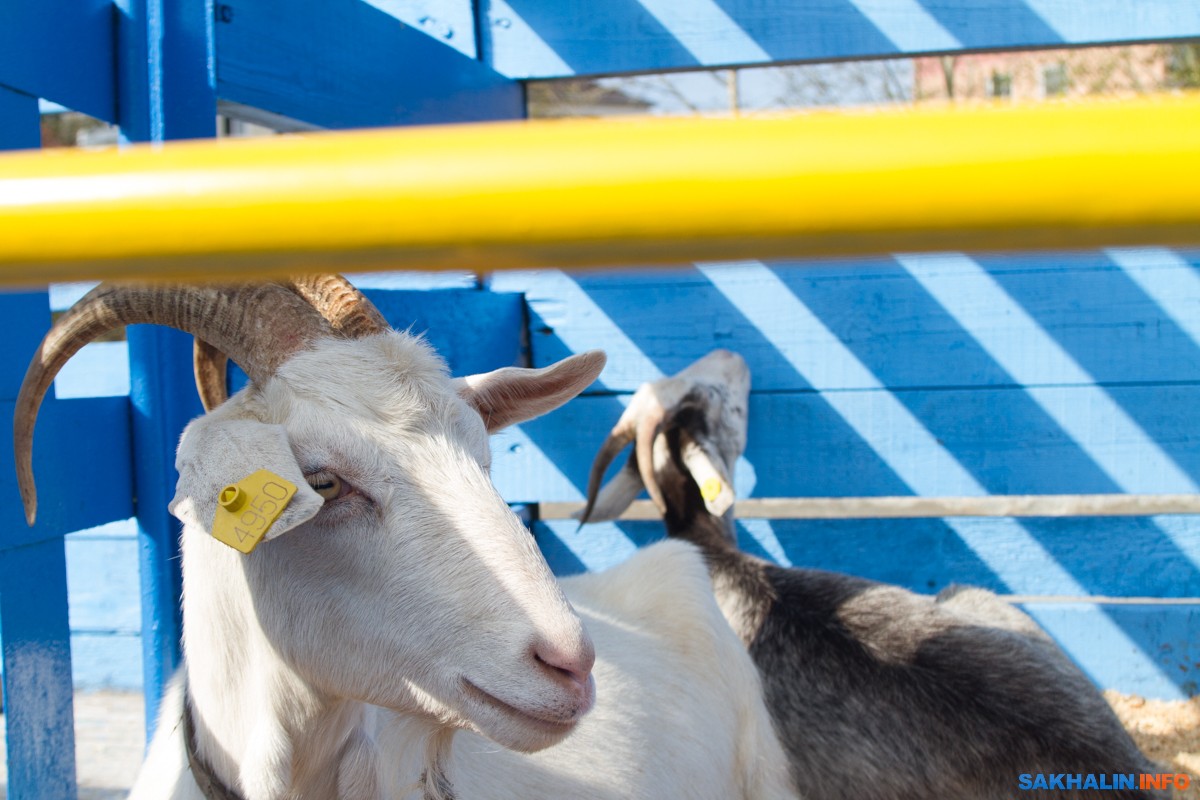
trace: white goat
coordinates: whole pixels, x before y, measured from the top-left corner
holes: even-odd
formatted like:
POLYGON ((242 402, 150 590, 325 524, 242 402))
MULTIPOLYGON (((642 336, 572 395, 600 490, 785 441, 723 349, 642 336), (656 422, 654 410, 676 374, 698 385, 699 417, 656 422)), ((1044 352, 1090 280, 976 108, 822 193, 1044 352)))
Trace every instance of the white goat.
POLYGON ((496 798, 768 798, 793 796, 783 753, 773 732, 754 667, 716 607, 703 563, 690 544, 670 544, 652 549, 612 572, 565 581, 565 597, 528 533, 489 483, 487 432, 550 411, 592 382, 604 364, 602 353, 583 354, 541 370, 506 369, 454 382, 424 341, 386 328, 374 310, 343 281, 199 288, 101 285, 55 323, 27 374, 14 416, 18 475, 29 519, 37 510, 29 457, 37 409, 57 370, 88 340, 117 325, 152 321, 186 330, 240 362, 252 381, 238 396, 187 426, 178 454, 180 478, 172 510, 182 522, 184 662, 164 701, 156 735, 132 798, 379 800, 423 789, 429 797, 496 798), (232 504, 228 486, 263 468, 298 488, 256 549, 245 556, 211 536, 219 498, 232 504))

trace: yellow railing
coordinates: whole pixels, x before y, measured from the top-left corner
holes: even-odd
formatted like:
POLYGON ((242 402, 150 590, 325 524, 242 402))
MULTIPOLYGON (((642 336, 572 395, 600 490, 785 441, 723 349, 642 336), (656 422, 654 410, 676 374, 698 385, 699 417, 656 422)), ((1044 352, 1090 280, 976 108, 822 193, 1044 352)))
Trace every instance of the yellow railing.
POLYGON ((509 268, 870 254, 912 250, 1057 248, 1149 244, 1200 244, 1200 98, 1169 97, 1028 107, 813 113, 783 118, 527 122, 320 134, 133 147, 121 151, 20 153, 0 155, 0 283, 14 283, 106 277, 215 278, 300 271, 399 268, 492 270, 509 268))

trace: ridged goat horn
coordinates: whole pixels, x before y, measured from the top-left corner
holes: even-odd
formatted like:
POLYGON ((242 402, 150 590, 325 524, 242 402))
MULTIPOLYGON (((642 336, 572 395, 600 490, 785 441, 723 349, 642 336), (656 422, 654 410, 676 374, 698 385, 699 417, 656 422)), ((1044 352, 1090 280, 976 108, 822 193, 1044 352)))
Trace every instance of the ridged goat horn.
MULTIPOLYGON (((376 307, 343 276, 335 274, 297 276, 289 279, 284 285, 311 305, 330 325, 334 332, 348 338, 358 338, 379 333, 390 327, 376 307)), ((210 411, 228 398, 226 379, 227 356, 223 351, 198 338, 194 350, 194 370, 197 389, 205 410, 210 411)))
POLYGON ((655 475, 653 461, 653 443, 661 429, 665 414, 665 409, 655 397, 653 401, 638 421, 635 442, 635 451, 637 458, 639 471, 648 494, 661 514, 667 511, 665 500, 655 475))
POLYGON ((635 418, 623 414, 602 445, 593 462, 589 476, 586 507, 578 517, 581 525, 587 523, 594 510, 603 476, 613 460, 620 452, 635 437, 635 418))
POLYGON ((193 334, 223 353, 229 353, 256 383, 263 383, 294 353, 320 337, 332 335, 332 326, 295 292, 273 282, 235 286, 200 286, 173 284, 100 284, 58 319, 45 336, 26 373, 14 410, 14 448, 19 489, 30 526, 36 518, 37 500, 32 468, 32 440, 37 414, 45 394, 62 366, 83 346, 109 330, 130 324, 147 323, 166 325, 193 334))
POLYGON ((200 338, 196 337, 194 341, 193 361, 195 384, 205 412, 209 412, 228 399, 226 375, 228 358, 223 352, 200 338))

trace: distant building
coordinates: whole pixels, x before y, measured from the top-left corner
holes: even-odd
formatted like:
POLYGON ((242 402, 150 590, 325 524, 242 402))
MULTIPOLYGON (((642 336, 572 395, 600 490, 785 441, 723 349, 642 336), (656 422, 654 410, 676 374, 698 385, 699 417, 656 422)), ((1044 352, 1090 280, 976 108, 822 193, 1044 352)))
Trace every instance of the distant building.
POLYGON ((1164 45, 1137 45, 1116 47, 1049 50, 922 57, 914 59, 914 101, 1007 99, 1022 101, 1100 94, 1131 95, 1161 90, 1171 85, 1172 48, 1164 45))

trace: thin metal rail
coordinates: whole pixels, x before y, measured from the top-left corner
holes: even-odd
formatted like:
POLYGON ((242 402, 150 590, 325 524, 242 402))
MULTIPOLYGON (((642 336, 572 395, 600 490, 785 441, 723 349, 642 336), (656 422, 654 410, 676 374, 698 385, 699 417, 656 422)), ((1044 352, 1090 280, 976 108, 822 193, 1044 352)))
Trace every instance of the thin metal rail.
MULTIPOLYGON (((736 501, 735 517, 750 519, 854 519, 881 518, 1136 516, 1200 514, 1200 495, 1184 494, 1069 494, 1065 495, 1005 495, 950 497, 883 496, 879 497, 748 498, 736 501)), ((584 507, 582 502, 554 502, 538 504, 538 517, 544 520, 570 519, 584 507)), ((650 501, 635 501, 620 518, 624 520, 657 520, 662 516, 650 501)))
POLYGON ((97 278, 224 279, 306 271, 416 268, 474 270, 871 254, 902 251, 1064 248, 1145 244, 1200 245, 1200 99, 1193 96, 1000 108, 819 112, 779 118, 532 121, 137 146, 117 152, 31 152, 0 155, 0 284, 97 278))

